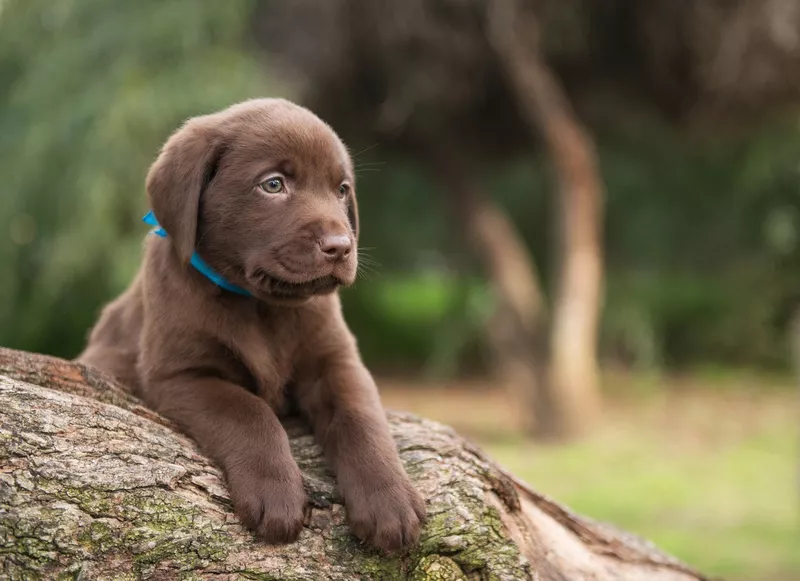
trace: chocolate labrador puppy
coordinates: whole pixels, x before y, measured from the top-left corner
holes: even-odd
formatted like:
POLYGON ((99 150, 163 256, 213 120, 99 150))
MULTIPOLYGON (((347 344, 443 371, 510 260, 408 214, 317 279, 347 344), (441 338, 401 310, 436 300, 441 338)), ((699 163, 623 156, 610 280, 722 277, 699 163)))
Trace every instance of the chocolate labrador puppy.
POLYGON ((147 175, 146 187, 152 210, 146 220, 158 227, 146 242, 143 266, 126 292, 105 307, 79 360, 116 376, 154 409, 175 422, 224 470, 235 509, 244 524, 270 543, 292 542, 302 530, 306 500, 300 472, 277 414, 289 399, 311 423, 316 438, 336 476, 353 532, 361 539, 389 552, 416 543, 425 514, 425 504, 403 470, 373 379, 362 362, 355 341, 343 318, 337 288, 352 284, 356 278, 358 219, 351 157, 333 130, 310 111, 283 99, 257 99, 240 103, 220 112, 191 119, 170 137, 147 175))

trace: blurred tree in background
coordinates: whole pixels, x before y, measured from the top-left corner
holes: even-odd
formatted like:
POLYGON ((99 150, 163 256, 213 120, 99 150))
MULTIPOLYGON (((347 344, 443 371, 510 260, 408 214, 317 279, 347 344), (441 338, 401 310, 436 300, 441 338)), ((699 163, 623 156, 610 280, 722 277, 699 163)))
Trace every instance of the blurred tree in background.
MULTIPOLYGON (((0 208, 0 344, 66 356, 77 353, 101 303, 125 287, 137 265, 143 236, 144 174, 162 141, 184 118, 257 95, 301 95, 340 131, 357 154, 365 250, 379 265, 344 296, 349 318, 369 364, 378 370, 447 375, 485 371, 488 358, 486 329, 496 315, 496 296, 464 246, 463 230, 425 153, 416 150, 420 135, 444 133, 465 149, 475 187, 509 218, 534 261, 542 295, 551 305, 557 270, 553 255, 553 197, 556 180, 535 132, 521 124, 523 104, 513 100, 492 52, 483 17, 485 2, 376 3, 367 8, 345 0, 314 4, 315 20, 301 2, 203 1, 141 2, 6 0, 0 4, 0 173, 4 178, 0 208), (269 45, 296 60, 321 95, 278 81, 269 45)), ((605 193, 603 238, 606 272, 599 347, 603 360, 650 368, 707 365, 787 367, 788 355, 784 338, 790 314, 800 295, 800 130, 796 113, 769 116, 795 94, 798 81, 784 71, 797 63, 796 2, 741 2, 737 9, 682 2, 572 2, 535 2, 541 51, 594 140, 605 193)))

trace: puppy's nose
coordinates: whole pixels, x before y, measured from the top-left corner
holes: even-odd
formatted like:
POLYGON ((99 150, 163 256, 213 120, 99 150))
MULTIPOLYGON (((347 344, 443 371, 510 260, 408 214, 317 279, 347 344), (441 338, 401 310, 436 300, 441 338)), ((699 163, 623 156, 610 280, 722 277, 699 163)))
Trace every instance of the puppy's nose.
POLYGON ((348 256, 352 249, 352 242, 349 236, 339 235, 329 235, 322 237, 319 241, 320 248, 327 259, 332 260, 339 260, 348 256))

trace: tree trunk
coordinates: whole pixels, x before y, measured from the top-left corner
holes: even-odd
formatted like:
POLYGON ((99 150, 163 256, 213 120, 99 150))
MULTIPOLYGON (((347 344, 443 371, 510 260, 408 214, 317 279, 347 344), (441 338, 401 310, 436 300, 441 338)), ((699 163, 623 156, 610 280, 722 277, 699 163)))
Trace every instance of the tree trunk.
MULTIPOLYGON (((795 376, 796 386, 798 390, 798 396, 800 396, 800 306, 795 311, 789 326, 788 337, 790 355, 795 376)), ((797 474, 796 480, 797 486, 797 500, 800 501, 800 453, 796 457, 797 462, 796 466, 797 474)), ((797 434, 798 439, 797 443, 800 445, 800 433, 797 434)), ((800 446, 795 449, 800 450, 800 446)))
POLYGON ((497 299, 497 309, 488 325, 488 334, 500 376, 523 408, 531 412, 522 416, 527 432, 552 433, 558 428, 552 423, 557 416, 548 388, 547 367, 547 351, 545 313, 546 307, 532 258, 511 220, 501 207, 479 192, 467 164, 461 160, 454 146, 445 146, 440 143, 437 149, 431 147, 432 167, 448 196, 453 212, 469 243, 473 248, 497 299))
POLYGON ((390 413, 391 427, 407 471, 427 499, 429 518, 418 547, 407 555, 383 556, 359 544, 349 533, 342 504, 315 444, 300 422, 287 423, 294 455, 303 472, 310 503, 305 528, 296 544, 269 548, 244 531, 234 516, 221 474, 200 454, 193 443, 103 375, 73 362, 0 348, 0 579, 135 579, 392 580, 526 580, 605 579, 694 580, 703 577, 636 537, 578 516, 513 478, 447 427, 405 414, 390 413))
POLYGON ((513 89, 521 109, 530 124, 542 133, 553 161, 559 186, 558 206, 560 269, 551 318, 550 365, 550 391, 557 409, 557 433, 545 435, 570 436, 582 433, 596 420, 600 410, 599 374, 596 351, 602 286, 601 217, 602 188, 592 141, 573 112, 562 88, 539 54, 535 14, 525 12, 516 0, 491 0, 489 11, 489 37, 513 89))

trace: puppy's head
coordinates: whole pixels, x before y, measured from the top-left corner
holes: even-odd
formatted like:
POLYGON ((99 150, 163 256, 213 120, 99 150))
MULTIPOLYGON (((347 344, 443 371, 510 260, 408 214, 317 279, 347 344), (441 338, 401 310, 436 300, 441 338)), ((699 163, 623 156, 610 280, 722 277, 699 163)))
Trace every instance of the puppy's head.
POLYGON ((180 258, 187 263, 195 249, 201 257, 228 280, 243 287, 261 299, 284 303, 302 302, 315 295, 327 294, 356 280, 358 218, 352 162, 346 148, 331 128, 308 110, 282 99, 257 99, 240 103, 220 112, 191 119, 170 137, 147 175, 147 192, 154 214, 169 235, 180 258))

